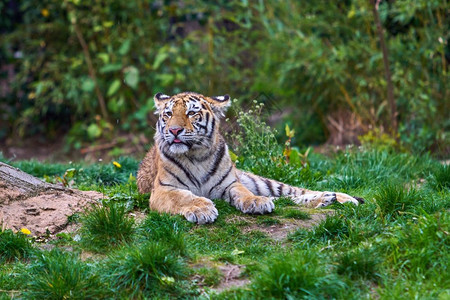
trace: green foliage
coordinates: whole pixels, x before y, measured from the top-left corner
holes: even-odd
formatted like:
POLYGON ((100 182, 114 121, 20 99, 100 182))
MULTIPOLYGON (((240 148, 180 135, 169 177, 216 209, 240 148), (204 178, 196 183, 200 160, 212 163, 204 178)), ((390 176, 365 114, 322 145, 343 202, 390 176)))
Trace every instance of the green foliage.
MULTIPOLYGON (((272 178, 286 183, 296 185, 309 183, 320 177, 320 174, 312 172, 308 164, 300 159, 297 153, 297 160, 286 161, 285 155, 286 149, 283 149, 277 142, 274 131, 264 122, 261 116, 263 105, 255 101, 253 107, 248 111, 239 111, 237 121, 240 130, 231 136, 235 141, 235 150, 239 155, 235 161, 237 167, 260 175, 268 178, 272 178)), ((291 148, 288 152, 292 153, 291 148)), ((292 137, 288 134, 289 139, 292 137)))
POLYGON ((21 294, 21 291, 24 287, 24 282, 26 282, 28 275, 26 265, 20 263, 10 264, 6 263, 0 265, 0 288, 1 286, 0 295, 0 299, 10 299, 21 294))
POLYGON ((263 298, 287 299, 322 298, 334 298, 341 294, 344 287, 344 283, 334 276, 327 273, 323 265, 320 264, 321 257, 313 251, 299 251, 301 252, 288 253, 272 257, 271 261, 265 269, 256 278, 253 289, 257 296, 263 298))
POLYGON ((109 292, 98 275, 93 272, 92 266, 81 261, 75 254, 56 249, 46 253, 42 253, 38 255, 37 260, 30 265, 28 271, 29 274, 26 283, 26 290, 24 293, 25 298, 36 299, 76 299, 97 298, 106 296, 109 292))
POLYGON ((439 189, 444 191, 450 189, 450 165, 439 164, 436 168, 429 179, 430 183, 430 185, 434 188, 439 189))
POLYGON ((146 295, 151 296, 163 295, 174 291, 178 285, 178 281, 186 275, 186 268, 183 262, 174 254, 172 250, 161 244, 151 241, 135 246, 124 247, 109 257, 106 263, 107 269, 106 277, 112 284, 118 292, 126 294, 132 297, 139 295, 141 291, 146 295))
POLYGON ((31 240, 24 234, 20 232, 15 233, 9 229, 0 229, 0 262, 2 263, 10 261, 17 259, 21 259, 30 256, 33 252, 33 248, 31 240))
POLYGON ((138 229, 137 229, 141 236, 147 240, 163 244, 176 253, 182 255, 186 255, 187 252, 184 233, 191 227, 185 222, 181 216, 173 216, 152 211, 148 215, 144 221, 140 223, 138 229))
POLYGON ((309 213, 306 212, 298 209, 285 209, 282 211, 282 215, 286 218, 290 218, 302 220, 306 220, 311 218, 309 213))
MULTIPOLYGON (((2 31, 0 57, 15 72, 1 71, 9 86, 1 95, 0 114, 0 137, 42 134, 55 138, 62 132, 68 132, 67 143, 76 148, 99 137, 112 138, 117 131, 152 133, 153 118, 148 118, 153 109, 152 98, 156 92, 174 93, 186 90, 198 91, 208 95, 228 93, 241 99, 253 99, 259 97, 266 102, 269 112, 286 111, 297 134, 293 144, 325 142, 329 134, 327 116, 334 118, 348 111, 363 124, 361 129, 379 128, 380 132, 388 132, 389 123, 382 55, 376 30, 370 1, 354 0, 330 4, 327 0, 307 3, 295 1, 221 1, 214 3, 196 0, 154 3, 114 0, 106 7, 100 2, 89 2, 48 0, 44 1, 25 0, 17 8, 0 3, 2 31)), ((403 0, 381 3, 379 9, 390 57, 392 77, 399 114, 399 141, 408 148, 418 152, 432 150, 447 153, 450 122, 447 117, 448 82, 449 26, 445 19, 447 9, 445 1, 403 0)), ((382 146, 394 142, 383 138, 382 146)))
POLYGON ((443 281, 439 283, 446 285, 449 283, 448 277, 442 279, 441 274, 448 274, 448 265, 450 242, 448 231, 450 228, 450 215, 444 211, 437 214, 421 216, 412 220, 408 220, 405 224, 398 225, 393 228, 393 233, 382 247, 386 254, 386 264, 391 263, 398 267, 401 272, 407 272, 412 278, 420 278, 424 276, 435 278, 443 281))
POLYGON ((381 259, 375 255, 374 255, 373 251, 366 249, 356 249, 358 250, 346 252, 341 255, 338 260, 338 264, 336 272, 341 275, 346 276, 354 280, 363 278, 364 279, 375 280, 379 279, 380 274, 378 270, 381 259))
POLYGON ((223 275, 220 270, 216 267, 209 268, 205 267, 201 268, 199 268, 196 272, 201 278, 201 284, 206 286, 213 287, 217 286, 220 282, 223 276, 223 275))
MULTIPOLYGON (((58 248, 70 242, 71 251, 91 249, 97 252, 87 263, 82 262, 73 254, 64 254, 63 250, 39 253, 36 257, 27 255, 28 260, 9 260, 7 264, 0 266, 0 284, 5 292, 0 292, 0 298, 36 298, 45 292, 71 297, 67 282, 73 282, 74 289, 85 287, 86 298, 144 298, 173 299, 202 297, 214 299, 277 299, 282 298, 303 299, 363 299, 370 298, 393 299, 414 298, 445 299, 448 295, 449 227, 448 167, 426 155, 416 155, 391 148, 375 147, 350 148, 327 156, 304 150, 304 163, 292 163, 288 154, 289 147, 278 144, 272 133, 264 128, 260 118, 247 119, 236 152, 237 165, 262 175, 319 190, 342 191, 367 199, 363 205, 335 204, 325 209, 301 209, 289 198, 284 197, 275 201, 276 210, 270 215, 249 216, 240 212, 223 200, 214 200, 220 215, 214 224, 202 225, 189 224, 183 217, 148 211, 148 195, 138 195, 135 176, 138 163, 135 159, 121 158, 114 163, 89 165, 79 164, 46 164, 38 162, 12 162, 16 166, 21 166, 53 182, 56 176, 64 178, 73 186, 84 189, 95 189, 110 197, 103 200, 104 207, 95 207, 91 214, 85 214, 81 219, 81 241, 75 237, 60 235, 61 242, 53 242, 58 248), (217 262, 237 265, 242 271, 240 278, 250 280, 248 285, 216 294, 210 287, 218 285, 221 280, 228 280, 214 266, 217 262), (303 219, 309 216, 311 228, 301 227, 284 238, 293 224, 303 224, 287 218, 303 219), (57 279, 52 270, 65 273, 64 259, 76 267, 57 279), (136 209, 149 215, 135 226, 132 218, 138 216, 136 209), (98 171, 105 167, 104 173, 98 171)), ((240 118, 248 118, 249 114, 241 114, 240 118)), ((288 139, 293 135, 290 129, 288 139)))
POLYGON ((380 132, 380 130, 376 129, 371 131, 370 131, 364 135, 359 136, 358 138, 362 145, 363 146, 369 148, 373 148, 380 151, 390 150, 398 148, 398 144, 396 140, 390 135, 389 134, 380 132))
POLYGON ((131 240, 134 229, 134 220, 128 216, 125 208, 123 205, 115 203, 110 203, 106 206, 93 206, 82 218, 82 224, 83 242, 86 247, 97 250, 108 247, 115 246, 127 241, 131 240))
POLYGON ((408 211, 410 211, 416 207, 420 207, 420 206, 424 201, 423 197, 421 193, 414 189, 409 189, 409 190, 405 187, 394 184, 389 184, 382 186, 378 192, 374 197, 382 217, 396 216, 401 213, 408 211))
POLYGON ((348 239, 350 230, 350 226, 348 222, 339 215, 333 216, 328 216, 316 227, 312 230, 308 231, 304 229, 300 229, 290 235, 290 239, 294 242, 302 243, 304 245, 310 244, 321 243, 326 242, 330 240, 343 240, 348 239))

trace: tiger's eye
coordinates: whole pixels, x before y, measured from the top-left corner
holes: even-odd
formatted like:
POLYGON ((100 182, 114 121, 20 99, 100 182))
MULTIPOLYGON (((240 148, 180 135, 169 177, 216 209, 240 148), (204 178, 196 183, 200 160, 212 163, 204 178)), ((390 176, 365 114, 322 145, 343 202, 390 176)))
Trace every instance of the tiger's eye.
POLYGON ((169 118, 170 117, 172 116, 172 112, 166 112, 166 114, 169 118))
POLYGON ((194 111, 190 111, 190 113, 189 111, 187 115, 190 116, 192 116, 196 113, 194 111))

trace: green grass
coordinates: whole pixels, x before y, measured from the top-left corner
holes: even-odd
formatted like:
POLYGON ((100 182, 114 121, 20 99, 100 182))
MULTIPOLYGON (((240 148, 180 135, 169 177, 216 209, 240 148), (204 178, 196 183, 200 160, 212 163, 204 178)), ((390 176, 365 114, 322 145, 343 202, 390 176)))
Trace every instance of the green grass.
POLYGON ((122 168, 115 167, 110 163, 89 165, 77 164, 49 164, 32 161, 11 163, 28 172, 51 181, 57 176, 63 176, 67 169, 76 168, 72 177, 75 188, 99 190, 109 196, 102 203, 69 219, 81 227, 78 232, 61 235, 52 243, 57 249, 51 251, 39 250, 40 244, 22 234, 6 230, 1 233, 0 299, 21 298, 78 298, 193 298, 203 296, 213 299, 366 299, 370 298, 391 299, 417 298, 422 299, 445 299, 450 296, 449 287, 450 220, 448 212, 450 207, 448 168, 427 155, 419 157, 410 154, 367 149, 342 151, 329 157, 313 153, 308 156, 309 167, 287 166, 257 154, 257 148, 246 149, 256 153, 253 158, 240 157, 239 167, 270 177, 313 189, 340 191, 365 198, 367 203, 358 206, 335 204, 325 210, 300 208, 287 197, 275 201, 276 209, 272 215, 250 216, 241 213, 222 200, 214 200, 220 214, 215 223, 201 226, 189 223, 182 217, 149 211, 148 202, 149 195, 138 195, 135 178, 138 162, 130 158, 117 159, 122 168), (244 272, 241 276, 251 281, 249 285, 217 294, 211 289, 227 279, 215 266, 220 264, 239 264, 244 272), (309 220, 310 227, 296 229, 285 238, 277 239, 269 232, 294 224, 294 220, 309 220), (135 220, 129 213, 138 211, 145 216, 135 220), (321 222, 317 222, 314 214, 326 214, 321 222), (203 267, 193 267, 204 262, 203 267))
POLYGON ((128 216, 125 206, 119 203, 110 202, 104 206, 98 205, 93 206, 82 218, 82 242, 89 248, 96 250, 100 250, 103 248, 116 246, 120 244, 131 240, 134 229, 134 220, 128 216))
POLYGON ((191 224, 187 224, 181 216, 172 216, 168 214, 162 214, 152 211, 148 215, 144 221, 138 227, 139 238, 146 240, 164 244, 173 251, 181 255, 186 255, 187 253, 185 238, 185 234, 192 226, 191 224))
POLYGON ((112 254, 105 262, 107 271, 105 277, 111 284, 117 293, 124 293, 132 298, 143 294, 144 295, 157 296, 166 293, 176 293, 179 288, 179 281, 185 277, 187 273, 187 268, 181 259, 169 248, 162 244, 154 242, 148 242, 138 245, 125 247, 112 254))
POLYGON ((307 220, 311 218, 309 213, 306 212, 298 209, 294 209, 290 208, 292 209, 284 209, 282 212, 283 217, 288 218, 296 219, 301 220, 307 220))
POLYGON ((27 271, 29 275, 26 277, 25 286, 24 298, 33 299, 83 299, 104 297, 108 295, 108 289, 104 284, 99 275, 95 273, 92 265, 83 262, 74 254, 56 249, 46 253, 39 254, 35 261, 31 263, 27 271))
POLYGON ((326 264, 321 263, 322 257, 315 252, 307 251, 292 252, 275 255, 269 259, 268 265, 257 275, 252 289, 258 298, 293 299, 310 298, 314 299, 323 298, 333 298, 343 294, 345 285, 335 274, 328 273, 326 269, 326 264))
POLYGON ((0 263, 9 262, 16 259, 20 259, 28 257, 33 251, 33 247, 30 238, 24 234, 20 232, 14 233, 11 229, 0 230, 0 263))

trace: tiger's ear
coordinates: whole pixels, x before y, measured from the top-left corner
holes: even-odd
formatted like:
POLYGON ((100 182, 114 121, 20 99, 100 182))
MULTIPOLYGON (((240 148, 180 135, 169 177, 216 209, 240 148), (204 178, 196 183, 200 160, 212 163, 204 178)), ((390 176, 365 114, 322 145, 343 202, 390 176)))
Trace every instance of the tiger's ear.
POLYGON ((157 113, 164 108, 165 104, 171 97, 162 93, 157 93, 154 97, 155 106, 157 110, 156 113, 157 113))
POLYGON ((213 108, 214 113, 218 114, 220 116, 224 116, 228 108, 231 104, 230 95, 226 94, 227 95, 210 97, 211 101, 210 102, 212 110, 213 108))

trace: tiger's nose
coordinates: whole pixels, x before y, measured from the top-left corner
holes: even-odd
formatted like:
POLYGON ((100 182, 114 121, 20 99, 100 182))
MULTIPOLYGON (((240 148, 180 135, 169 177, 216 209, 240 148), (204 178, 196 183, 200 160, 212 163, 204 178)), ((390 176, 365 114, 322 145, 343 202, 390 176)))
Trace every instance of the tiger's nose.
POLYGON ((183 131, 183 128, 179 127, 175 127, 177 128, 169 128, 169 131, 175 136, 177 136, 179 132, 183 131))

